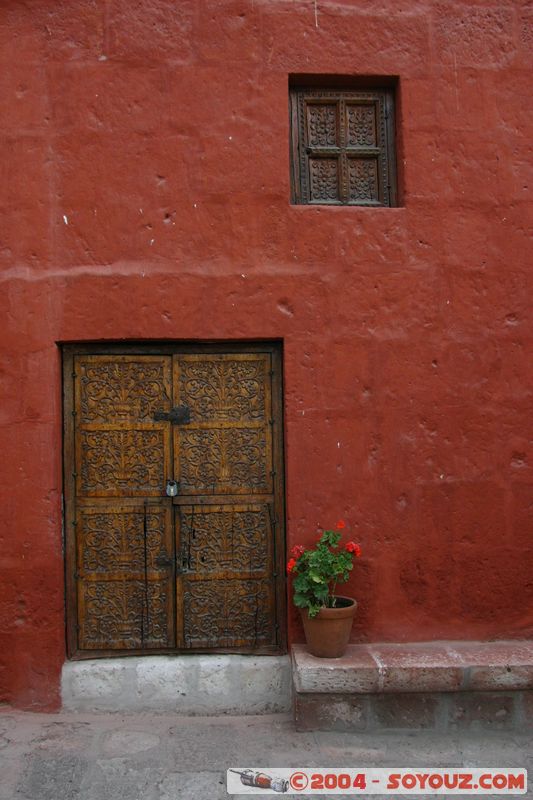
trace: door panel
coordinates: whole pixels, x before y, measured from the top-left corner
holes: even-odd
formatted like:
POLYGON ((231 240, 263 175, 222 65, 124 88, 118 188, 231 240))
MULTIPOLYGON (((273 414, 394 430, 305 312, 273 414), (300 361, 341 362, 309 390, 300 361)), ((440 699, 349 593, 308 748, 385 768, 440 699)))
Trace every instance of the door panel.
POLYGON ((272 597, 272 585, 270 581, 222 580, 195 580, 191 579, 185 582, 183 597, 184 638, 186 646, 192 649, 211 649, 245 647, 253 650, 258 645, 272 642, 274 635, 274 627, 271 613, 272 597))
POLYGON ((173 555, 174 549, 171 500, 163 500, 159 506, 148 505, 149 498, 161 496, 171 465, 171 437, 167 425, 153 422, 155 411, 168 411, 171 405, 171 358, 164 356, 77 356, 74 360, 75 390, 75 483, 77 499, 77 586, 79 647, 83 649, 140 649, 172 646, 175 641, 174 616, 173 555), (159 567, 154 561, 166 554, 169 564, 159 567))
POLYGON ((265 419, 269 418, 270 404, 270 396, 267 390, 270 367, 270 356, 266 354, 211 354, 179 355, 174 358, 174 372, 178 403, 188 405, 195 423, 220 423, 237 422, 241 424, 257 422, 263 424, 265 419))
POLYGON ((165 430, 162 423, 131 427, 122 427, 128 423, 119 423, 111 426, 100 425, 97 430, 92 426, 86 426, 79 431, 77 445, 77 494, 86 497, 143 497, 160 496, 170 470, 170 439, 169 432, 165 430))
POLYGON ((271 354, 176 355, 174 359, 174 380, 179 404, 190 409, 190 422, 174 429, 174 473, 180 481, 180 503, 177 527, 183 574, 177 578, 177 592, 182 619, 177 618, 177 630, 185 648, 255 647, 259 644, 274 644, 276 635, 272 548, 273 532, 271 523, 273 495, 271 400, 271 354), (218 504, 203 504, 200 495, 215 497, 218 504), (266 502, 253 504, 257 495, 266 498, 266 502), (197 498, 191 506, 182 505, 189 498, 197 498))
POLYGON ((170 453, 171 440, 168 423, 152 421, 157 410, 168 411, 171 405, 171 359, 167 357, 139 356, 80 356, 75 359, 75 415, 77 419, 76 434, 76 494, 82 497, 137 497, 160 496, 170 469, 171 458, 170 453))
POLYGON ((177 355, 174 360, 174 377, 179 405, 186 405, 190 411, 190 423, 174 430, 175 475, 179 476, 182 495, 207 494, 247 494, 272 492, 272 449, 270 423, 271 413, 270 358, 269 354, 177 355))
POLYGON ((208 494, 241 494, 272 493, 271 452, 264 428, 213 427, 208 429, 198 429, 192 424, 185 429, 175 429, 175 463, 174 474, 179 477, 181 493, 185 495, 208 494))
POLYGON ((173 598, 174 593, 172 510, 170 505, 115 505, 108 502, 104 504, 81 506, 78 513, 77 536, 78 604, 80 621, 79 638, 80 647, 86 649, 120 649, 165 647, 174 645, 173 598))
POLYGON ((181 548, 189 571, 197 574, 235 576, 267 576, 272 568, 272 531, 270 521, 271 512, 267 504, 241 505, 180 506, 180 534, 181 548))
POLYGON ((126 652, 210 651, 278 652, 283 645, 280 623, 284 600, 281 537, 282 523, 281 408, 279 360, 274 346, 231 348, 161 346, 160 350, 124 345, 106 353, 75 346, 65 347, 65 472, 67 524, 67 565, 69 653, 78 657, 126 652), (180 494, 171 498, 166 496, 166 479, 177 480, 180 494))
POLYGON ((160 410, 168 411, 171 403, 171 359, 167 356, 155 356, 99 355, 97 356, 79 356, 75 359, 77 395, 76 409, 81 423, 137 422, 151 422, 156 412, 160 410))
POLYGON ((183 595, 182 611, 184 620, 181 626, 184 647, 190 648, 233 647, 255 647, 259 644, 275 644, 273 583, 271 577, 273 569, 273 532, 271 522, 272 512, 268 504, 242 505, 227 505, 179 506, 178 533, 183 573, 178 579, 178 594, 183 595))

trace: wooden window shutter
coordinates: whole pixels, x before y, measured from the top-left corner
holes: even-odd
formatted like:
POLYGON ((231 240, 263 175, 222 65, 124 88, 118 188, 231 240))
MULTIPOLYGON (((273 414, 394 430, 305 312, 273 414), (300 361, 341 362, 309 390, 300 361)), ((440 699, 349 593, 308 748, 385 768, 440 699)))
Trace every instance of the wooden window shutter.
POLYGON ((294 89, 291 93, 291 132, 292 202, 302 204, 356 205, 373 206, 396 206, 396 189, 394 127, 394 99, 392 90, 353 91, 339 91, 294 89))

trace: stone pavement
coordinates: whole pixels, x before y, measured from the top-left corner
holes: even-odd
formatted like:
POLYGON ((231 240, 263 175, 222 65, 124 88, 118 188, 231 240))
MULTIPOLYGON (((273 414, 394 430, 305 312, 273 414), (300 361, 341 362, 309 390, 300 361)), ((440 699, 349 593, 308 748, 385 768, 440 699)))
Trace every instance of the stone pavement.
MULTIPOLYGON (((377 733, 296 732, 290 714, 237 717, 185 717, 174 714, 65 713, 41 714, 19 712, 3 707, 0 711, 0 800, 219 800, 228 796, 225 789, 225 770, 231 766, 270 767, 341 766, 380 767, 475 766, 528 768, 533 780, 533 731, 512 734, 486 730, 441 734, 422 732, 403 734, 377 733)), ((526 796, 533 797, 533 786, 526 796)))

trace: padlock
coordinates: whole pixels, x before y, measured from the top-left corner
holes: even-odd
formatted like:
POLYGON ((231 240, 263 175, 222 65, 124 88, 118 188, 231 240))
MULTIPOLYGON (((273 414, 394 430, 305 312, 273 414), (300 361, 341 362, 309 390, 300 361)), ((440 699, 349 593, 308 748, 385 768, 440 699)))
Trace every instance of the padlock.
POLYGON ((179 483, 174 480, 168 479, 166 486, 166 492, 167 496, 172 497, 177 496, 179 491, 179 483))

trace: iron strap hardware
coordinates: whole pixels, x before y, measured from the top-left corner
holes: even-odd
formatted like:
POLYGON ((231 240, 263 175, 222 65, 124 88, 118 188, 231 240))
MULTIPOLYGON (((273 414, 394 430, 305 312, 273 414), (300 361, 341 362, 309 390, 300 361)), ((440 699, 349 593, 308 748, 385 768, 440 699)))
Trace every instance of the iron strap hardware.
POLYGON ((146 639, 150 634, 149 598, 148 575, 148 540, 147 502, 145 501, 143 505, 144 509, 143 520, 143 534, 144 568, 144 590, 141 605, 141 617, 140 621, 141 643, 141 648, 144 649, 146 639))
POLYGON ((190 421, 190 410, 188 406, 176 406, 168 412, 162 411, 156 411, 153 417, 154 421, 168 421, 172 424, 188 424, 190 421))
POLYGON ((169 557, 166 553, 162 553, 162 554, 158 556, 154 559, 154 563, 159 567, 173 567, 173 559, 169 557))

